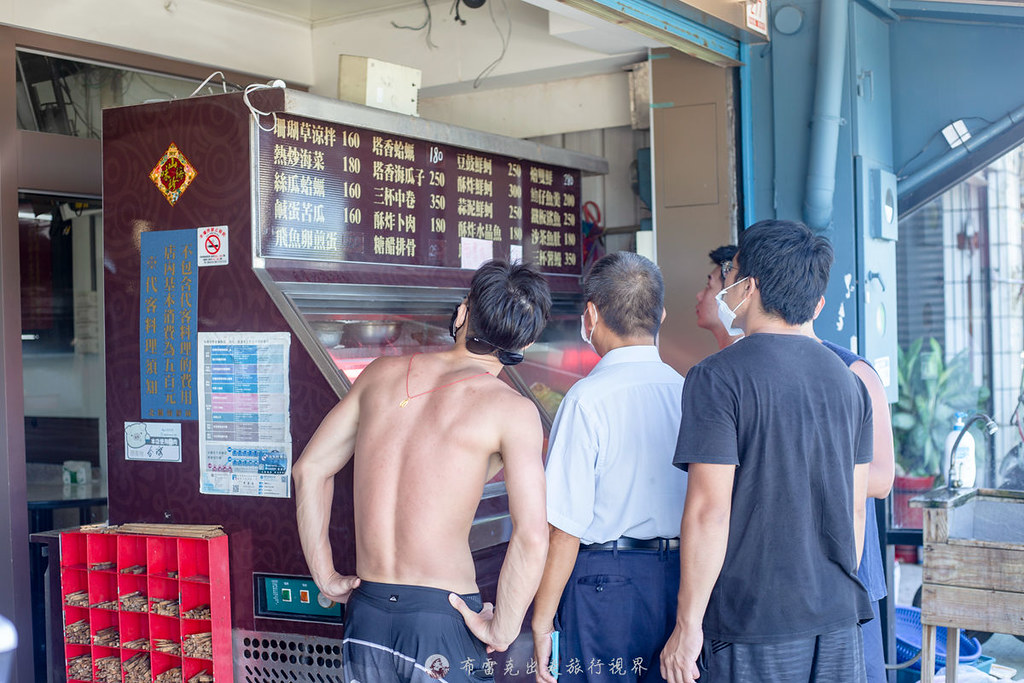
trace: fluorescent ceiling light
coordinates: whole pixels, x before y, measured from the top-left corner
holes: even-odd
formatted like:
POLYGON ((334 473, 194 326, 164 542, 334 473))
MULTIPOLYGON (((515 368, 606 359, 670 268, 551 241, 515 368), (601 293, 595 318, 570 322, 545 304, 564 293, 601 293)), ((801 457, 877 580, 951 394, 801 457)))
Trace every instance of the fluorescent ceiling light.
POLYGON ((31 212, 19 211, 18 216, 19 219, 30 220, 45 221, 49 222, 52 221, 52 216, 50 213, 46 213, 37 215, 31 212))

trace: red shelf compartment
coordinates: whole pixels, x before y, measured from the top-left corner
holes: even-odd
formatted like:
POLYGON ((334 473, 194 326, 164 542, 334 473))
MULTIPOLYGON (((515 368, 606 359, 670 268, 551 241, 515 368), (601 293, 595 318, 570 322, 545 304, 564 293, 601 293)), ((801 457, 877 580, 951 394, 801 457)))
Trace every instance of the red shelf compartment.
POLYGON ((202 539, 178 539, 178 548, 180 572, 180 577, 187 581, 207 583, 210 581, 210 569, 208 540, 202 539))
POLYGON ((107 571, 115 574, 117 565, 117 536, 109 533, 86 533, 86 560, 87 568, 91 571, 107 571))
POLYGON ((212 647, 212 633, 211 622, 207 620, 182 620, 181 625, 182 638, 181 636, 182 650, 182 656, 198 659, 206 660, 210 662, 212 667, 213 654, 212 647), (199 634, 209 634, 211 647, 210 652, 208 657, 199 656, 192 652, 186 652, 185 646, 189 636, 193 636, 199 634))
POLYGON ((210 619, 209 614, 211 610, 210 592, 211 592, 209 584, 182 581, 180 585, 180 615, 184 620, 197 619, 210 619), (188 616, 189 612, 205 605, 207 607, 206 612, 208 616, 188 616))
POLYGON ((62 567, 86 569, 86 534, 79 532, 65 532, 61 534, 60 548, 61 554, 60 563, 62 567))
POLYGON ((215 674, 214 669, 213 662, 204 659, 186 658, 183 659, 183 670, 184 680, 187 681, 198 674, 204 671, 212 676, 215 674))
POLYGON ((102 609, 117 610, 117 577, 115 573, 89 571, 88 575, 89 597, 89 605, 94 608, 99 605, 103 605, 102 609))
POLYGON ((150 576, 147 583, 148 587, 148 602, 147 611, 156 616, 166 616, 172 618, 180 618, 180 603, 178 607, 177 614, 156 615, 154 611, 154 601, 159 600, 167 600, 180 601, 179 584, 177 580, 150 576))
POLYGON ((117 663, 114 669, 117 673, 117 683, 121 681, 120 669, 121 665, 120 650, 116 648, 97 647, 93 647, 92 651, 93 681, 99 682, 102 681, 108 681, 114 683, 112 675, 111 678, 101 678, 98 672, 101 665, 101 660, 111 657, 115 659, 117 663))
POLYGON ((90 609, 90 639, 93 646, 116 648, 120 648, 120 629, 117 612, 104 609, 90 609), (96 643, 96 637, 99 632, 112 627, 118 631, 118 638, 113 642, 104 645, 96 643))
POLYGON ((148 592, 147 577, 143 575, 126 575, 120 574, 117 581, 118 587, 119 610, 127 612, 139 612, 144 613, 148 611, 148 592), (130 609, 123 600, 124 597, 136 592, 141 593, 142 597, 142 601, 138 609, 130 609))
MULTIPOLYGON (((182 666, 182 660, 180 657, 172 656, 157 652, 153 652, 151 656, 151 664, 153 677, 156 681, 156 677, 176 667, 180 669, 182 666)), ((182 683, 182 679, 178 678, 174 683, 182 683)))
MULTIPOLYGON (((122 573, 131 568, 136 567, 142 568, 137 574, 145 574, 147 566, 147 546, 146 537, 141 536, 119 535, 117 539, 117 572, 122 573)), ((130 573, 126 575, 134 575, 130 573)))
POLYGON ((132 645, 126 649, 148 651, 152 645, 149 635, 149 616, 144 613, 127 612, 123 611, 119 613, 119 619, 122 649, 126 648, 127 644, 141 639, 145 639, 145 644, 132 645))
POLYGON ((178 572, 177 539, 170 537, 146 537, 147 551, 147 563, 149 576, 155 576, 177 578, 178 572))
POLYGON ((154 654, 160 653, 178 657, 181 657, 181 633, 180 620, 176 618, 156 615, 151 614, 149 623, 150 627, 150 632, 151 648, 154 654), (158 650, 158 641, 170 641, 177 645, 177 654, 164 652, 158 650))
POLYGON ((121 666, 122 680, 127 680, 125 669, 125 664, 131 659, 140 655, 148 655, 150 662, 149 661, 150 669, 150 674, 147 680, 152 680, 152 654, 135 650, 127 649, 122 649, 120 654, 121 658, 121 666))
POLYGON ((91 642, 91 633, 89 627, 89 609, 80 607, 65 606, 63 616, 64 638, 64 642, 69 645, 73 644, 84 645, 88 646, 91 642), (82 642, 72 643, 68 641, 67 631, 68 627, 79 622, 84 622, 85 626, 84 631, 80 638, 82 642))
MULTIPOLYGON (((61 581, 62 603, 67 605, 67 596, 70 594, 89 590, 88 573, 83 569, 76 569, 66 568, 61 570, 61 581)), ((82 607, 88 607, 88 598, 82 607)))
POLYGON ((69 644, 65 646, 66 670, 66 676, 69 683, 74 682, 89 682, 92 680, 91 649, 89 645, 83 645, 69 644), (70 664, 72 660, 83 655, 90 657, 90 664, 88 670, 87 675, 83 677, 72 677, 70 671, 70 664))

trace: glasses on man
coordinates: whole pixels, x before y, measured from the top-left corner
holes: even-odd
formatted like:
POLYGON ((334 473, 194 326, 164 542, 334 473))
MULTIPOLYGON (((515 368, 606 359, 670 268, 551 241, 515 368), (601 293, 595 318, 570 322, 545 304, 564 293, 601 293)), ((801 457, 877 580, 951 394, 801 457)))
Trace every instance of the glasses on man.
POLYGON ((503 365, 516 365, 520 363, 524 360, 524 354, 520 352, 514 352, 505 350, 482 338, 474 336, 468 336, 466 339, 466 349, 472 353, 479 355, 484 355, 491 354, 496 352, 497 357, 503 365))
POLYGON ((724 260, 719 263, 720 267, 722 284, 724 285, 728 275, 732 270, 734 266, 732 260, 724 260))

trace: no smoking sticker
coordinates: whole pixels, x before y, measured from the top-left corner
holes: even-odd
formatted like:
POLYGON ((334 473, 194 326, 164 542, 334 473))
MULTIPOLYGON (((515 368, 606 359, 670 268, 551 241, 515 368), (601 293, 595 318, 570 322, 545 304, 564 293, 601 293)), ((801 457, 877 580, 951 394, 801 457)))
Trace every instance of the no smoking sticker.
POLYGON ((199 267, 227 265, 229 261, 228 242, 228 226, 211 226, 197 229, 198 237, 197 251, 199 267))

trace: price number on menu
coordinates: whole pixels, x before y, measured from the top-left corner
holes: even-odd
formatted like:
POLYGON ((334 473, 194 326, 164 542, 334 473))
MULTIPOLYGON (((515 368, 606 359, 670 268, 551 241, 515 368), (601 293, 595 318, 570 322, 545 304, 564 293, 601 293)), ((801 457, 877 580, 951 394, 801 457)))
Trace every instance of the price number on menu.
POLYGON ((350 131, 342 130, 339 137, 342 146, 358 149, 360 146, 360 133, 357 131, 350 131))
POLYGON ((362 216, 361 211, 358 207, 346 207, 344 210, 344 219, 347 224, 357 225, 361 223, 362 216))
POLYGON ((444 187, 445 185, 445 175, 443 171, 435 171, 431 170, 429 173, 429 183, 431 186, 444 187))
POLYGON ((348 173, 354 173, 358 174, 361 170, 361 160, 356 157, 345 156, 343 159, 343 172, 348 173))
POLYGON ((431 232, 436 233, 446 233, 446 219, 442 217, 431 217, 431 232))
POLYGON ((429 161, 432 163, 440 163, 444 160, 444 155, 443 150, 435 146, 431 146, 429 153, 429 161))
POLYGON ((346 182, 348 181, 342 183, 342 190, 341 195, 345 198, 357 199, 361 198, 361 187, 360 183, 354 182, 346 182))
POLYGON ((446 206, 446 199, 444 195, 440 194, 430 194, 430 209, 435 210, 444 210, 446 206))

